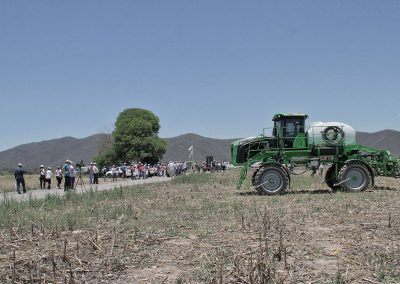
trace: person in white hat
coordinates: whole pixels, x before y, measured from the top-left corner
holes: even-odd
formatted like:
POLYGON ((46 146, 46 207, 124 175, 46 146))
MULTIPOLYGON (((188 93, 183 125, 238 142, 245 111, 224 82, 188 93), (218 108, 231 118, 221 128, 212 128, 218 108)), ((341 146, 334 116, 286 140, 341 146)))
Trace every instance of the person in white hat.
POLYGON ((62 169, 61 171, 61 166, 58 166, 56 172, 57 185, 57 189, 61 189, 61 183, 63 178, 62 169))
POLYGON ((175 174, 175 163, 172 161, 170 161, 167 166, 167 176, 169 177, 173 177, 175 174))
POLYGON ((96 162, 93 162, 93 168, 94 178, 93 180, 94 184, 99 184, 98 180, 99 174, 99 170, 96 165, 96 162))
POLYGON ((45 187, 46 181, 46 172, 43 165, 40 165, 39 174, 40 189, 44 189, 46 186, 45 187))
POLYGON ((73 163, 71 160, 69 164, 70 180, 70 188, 73 189, 75 188, 75 184, 76 170, 73 165, 73 163))
POLYGON ((111 169, 112 177, 112 181, 114 181, 112 182, 117 181, 117 169, 115 165, 113 165, 111 169))
POLYGON ((17 168, 15 170, 16 188, 17 193, 20 194, 21 194, 20 189, 20 185, 22 185, 23 193, 26 193, 25 182, 23 174, 27 172, 23 169, 23 167, 21 163, 19 163, 17 168))
POLYGON ((52 174, 51 167, 48 167, 46 173, 46 182, 48 186, 47 185, 47 189, 50 189, 51 187, 51 182, 52 174))

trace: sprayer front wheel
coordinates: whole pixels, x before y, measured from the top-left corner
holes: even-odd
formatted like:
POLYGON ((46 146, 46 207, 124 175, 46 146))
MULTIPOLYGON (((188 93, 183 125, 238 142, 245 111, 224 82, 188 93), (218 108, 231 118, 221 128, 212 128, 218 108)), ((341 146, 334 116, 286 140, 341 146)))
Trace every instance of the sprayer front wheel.
POLYGON ((327 170, 325 176, 325 183, 331 188, 333 192, 336 192, 339 188, 340 190, 340 186, 335 186, 336 182, 337 184, 336 173, 336 167, 333 163, 327 170))
POLYGON ((262 168, 258 170, 255 176, 253 185, 257 191, 263 194, 270 195, 275 195, 280 194, 284 192, 287 186, 288 182, 288 178, 285 172, 280 168, 276 166, 269 165, 262 168))
POLYGON ((363 163, 359 162, 353 162, 344 165, 339 172, 338 177, 338 183, 340 183, 340 187, 344 190, 355 192, 363 191, 367 189, 370 183, 371 179, 371 175, 368 169, 363 163))
POLYGON ((253 172, 251 182, 253 187, 260 193, 262 194, 262 190, 258 189, 260 188, 256 186, 255 183, 255 178, 259 169, 257 169, 253 172))

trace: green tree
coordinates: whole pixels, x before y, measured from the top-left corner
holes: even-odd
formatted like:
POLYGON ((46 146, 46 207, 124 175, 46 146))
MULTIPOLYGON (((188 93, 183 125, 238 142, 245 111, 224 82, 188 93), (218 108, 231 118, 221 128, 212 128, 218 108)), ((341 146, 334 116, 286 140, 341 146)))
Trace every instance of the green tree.
POLYGON ((113 148, 110 148, 97 154, 95 158, 94 157, 94 162, 96 162, 101 168, 105 166, 115 164, 118 160, 118 159, 115 152, 113 148))
POLYGON ((137 160, 148 163, 156 163, 161 159, 167 148, 167 142, 157 136, 160 128, 159 118, 152 112, 144 109, 132 108, 125 110, 119 114, 115 123, 115 129, 112 134, 113 140, 113 151, 117 159, 124 161, 137 160))

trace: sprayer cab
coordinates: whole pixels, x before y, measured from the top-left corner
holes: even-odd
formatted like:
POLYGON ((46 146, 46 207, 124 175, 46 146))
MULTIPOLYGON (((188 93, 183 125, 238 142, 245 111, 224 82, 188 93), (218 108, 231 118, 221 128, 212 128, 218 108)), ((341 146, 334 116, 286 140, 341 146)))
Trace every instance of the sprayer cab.
POLYGON ((256 137, 250 137, 234 141, 231 145, 231 162, 235 165, 241 165, 257 157, 261 153, 267 151, 277 151, 280 149, 305 149, 308 147, 307 138, 307 134, 305 130, 305 121, 308 117, 308 115, 299 113, 291 114, 278 113, 274 115, 272 120, 274 124, 271 137, 271 128, 268 128, 268 134, 266 134, 264 128, 264 133, 259 135, 256 137))
POLYGON ((274 115, 272 121, 274 122, 273 133, 272 132, 273 137, 277 138, 278 142, 282 137, 282 144, 283 142, 282 148, 292 148, 295 146, 300 146, 294 148, 302 148, 301 146, 305 147, 308 146, 304 143, 306 142, 305 137, 305 121, 309 116, 305 114, 286 114, 280 113, 274 115), (297 137, 298 141, 302 140, 302 145, 294 145, 297 137))

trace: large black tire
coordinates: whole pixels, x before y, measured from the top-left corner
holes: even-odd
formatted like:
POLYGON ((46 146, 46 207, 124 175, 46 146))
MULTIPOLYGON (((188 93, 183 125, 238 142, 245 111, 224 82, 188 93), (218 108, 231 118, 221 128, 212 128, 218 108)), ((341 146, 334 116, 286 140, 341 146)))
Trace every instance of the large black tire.
POLYGON ((255 184, 255 178, 259 169, 257 169, 253 172, 251 182, 253 187, 260 193, 262 193, 262 190, 259 190, 259 187, 256 187, 255 184))
POLYGON ((340 170, 338 176, 338 182, 343 190, 354 192, 358 192, 365 191, 368 187, 371 181, 371 175, 368 169, 364 164, 360 162, 355 161, 344 165, 340 170))
POLYGON ((287 186, 288 182, 288 177, 285 171, 279 167, 272 165, 268 165, 258 170, 255 176, 253 185, 257 191, 263 194, 269 195, 273 195, 282 194, 285 190, 287 186))
POLYGON ((340 190, 340 186, 335 186, 336 182, 337 184, 336 173, 336 165, 334 164, 332 164, 327 170, 325 174, 325 181, 328 186, 329 187, 331 188, 333 192, 336 192, 339 188, 340 190))

